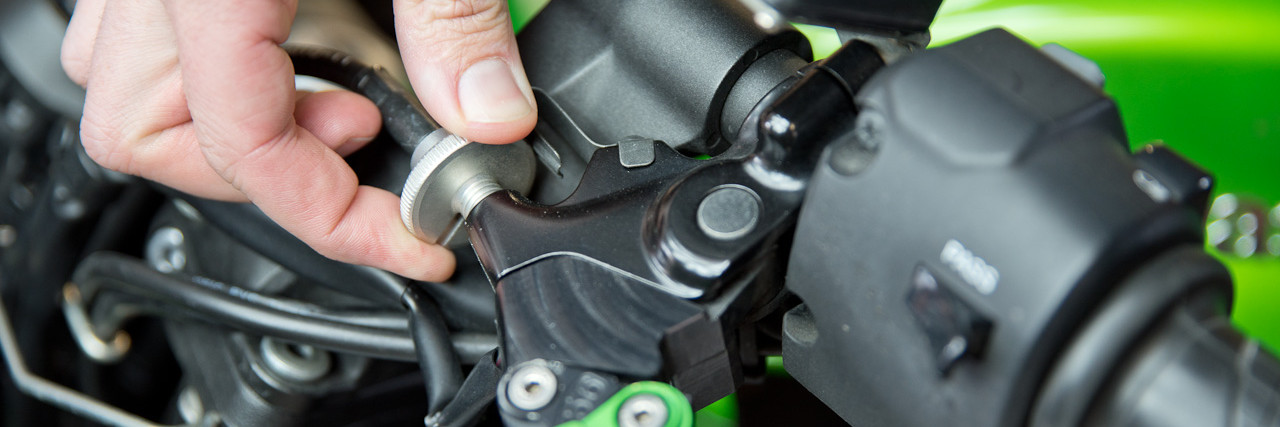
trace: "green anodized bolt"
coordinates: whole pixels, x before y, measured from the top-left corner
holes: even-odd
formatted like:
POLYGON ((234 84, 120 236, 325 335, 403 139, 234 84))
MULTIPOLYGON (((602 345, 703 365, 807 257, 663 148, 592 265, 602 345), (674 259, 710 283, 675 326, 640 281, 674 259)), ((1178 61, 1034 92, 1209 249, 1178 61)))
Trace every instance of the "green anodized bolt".
POLYGON ((688 401, 682 393, 671 385, 659 382, 647 381, 633 383, 620 390, 581 420, 564 423, 559 427, 628 427, 632 426, 647 427, 651 426, 672 427, 692 427, 694 418, 692 409, 688 401))

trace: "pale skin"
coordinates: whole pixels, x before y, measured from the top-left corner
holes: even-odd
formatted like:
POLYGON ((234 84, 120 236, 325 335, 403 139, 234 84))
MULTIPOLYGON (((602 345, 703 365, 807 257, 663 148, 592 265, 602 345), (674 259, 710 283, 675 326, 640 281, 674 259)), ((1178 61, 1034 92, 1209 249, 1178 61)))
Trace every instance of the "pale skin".
MULTIPOLYGON (((349 92, 304 93, 294 90, 292 65, 280 44, 287 38, 298 0, 78 0, 63 46, 61 59, 68 76, 88 90, 80 135, 88 155, 104 167, 149 179, 198 196, 222 200, 252 202, 275 221, 323 255, 336 260, 380 268, 417 280, 443 280, 453 272, 454 258, 447 249, 415 239, 398 220, 398 195, 360 184, 342 157, 367 144, 380 130, 381 118, 369 100, 349 92)), ((448 130, 473 141, 506 144, 526 136, 536 123, 536 109, 515 44, 505 0, 394 0, 397 37, 411 82, 430 114, 448 130)))

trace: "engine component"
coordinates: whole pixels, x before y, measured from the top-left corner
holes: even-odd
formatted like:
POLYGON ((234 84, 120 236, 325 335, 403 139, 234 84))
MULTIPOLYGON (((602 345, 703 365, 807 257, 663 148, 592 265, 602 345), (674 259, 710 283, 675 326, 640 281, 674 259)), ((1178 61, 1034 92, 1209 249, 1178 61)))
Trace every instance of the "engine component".
MULTIPOLYGON (((764 356, 784 353, 787 370, 848 422, 861 425, 1221 425, 1274 423, 1280 387, 1280 362, 1229 326, 1230 276, 1198 246, 1212 177, 1159 143, 1130 154, 1114 103, 1102 93, 1099 68, 1062 47, 1034 48, 999 30, 921 54, 937 1, 751 0, 746 7, 734 0, 556 0, 519 37, 541 118, 526 143, 497 146, 468 143, 440 128, 390 72, 320 48, 287 46, 296 70, 367 96, 383 114, 383 138, 347 158, 362 183, 402 194, 402 220, 417 236, 438 243, 458 242, 459 273, 448 283, 424 283, 325 259, 249 205, 203 200, 107 172, 87 159, 76 140, 76 121, 47 110, 49 90, 36 97, 9 82, 29 83, 31 66, 10 75, 1 67, 0 178, 0 346, 11 375, 0 378, 0 417, 16 425, 58 425, 63 416, 32 403, 32 397, 109 425, 149 425, 153 420, 208 425, 473 425, 690 427, 694 411, 764 375, 764 356), (809 63, 810 49, 784 16, 837 24, 844 47, 823 61, 809 63)), ((1269 234, 1264 208, 1220 202, 1210 227, 1216 243, 1258 252, 1269 234)), ((359 43, 379 46, 362 53, 395 52, 361 17, 359 43)), ((386 2, 364 2, 376 17, 390 18, 386 2)), ((341 13, 356 10, 352 2, 327 0, 341 13)), ((10 63, 13 40, 4 39, 0 59, 10 63)))

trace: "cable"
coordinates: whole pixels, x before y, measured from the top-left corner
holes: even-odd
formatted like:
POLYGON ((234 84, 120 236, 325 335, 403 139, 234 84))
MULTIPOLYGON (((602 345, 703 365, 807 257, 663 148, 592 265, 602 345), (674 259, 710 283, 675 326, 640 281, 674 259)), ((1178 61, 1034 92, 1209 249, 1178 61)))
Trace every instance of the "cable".
POLYGON ((256 252, 309 280, 333 290, 370 301, 388 307, 397 307, 405 286, 403 279, 381 270, 334 261, 321 255, 271 220, 252 204, 222 202, 199 198, 169 189, 162 189, 171 196, 182 199, 195 208, 210 223, 256 252))
POLYGON ((410 327, 414 342, 417 343, 417 355, 424 377, 428 401, 428 414, 434 414, 443 409, 456 395, 462 383, 463 379, 457 355, 450 348, 443 348, 435 343, 448 341, 448 333, 443 319, 434 303, 417 286, 408 286, 402 298, 403 305, 409 310, 411 318, 410 327))
POLYGON ((156 424, 57 383, 36 375, 28 369, 17 343, 4 302, 0 298, 0 350, 13 380, 15 387, 31 397, 66 410, 102 424, 119 426, 138 427, 156 426, 156 424))
MULTIPOLYGON (((89 255, 76 270, 72 280, 81 285, 103 287, 90 315, 98 333, 118 329, 127 317, 139 314, 151 314, 169 317, 184 317, 212 321, 251 332, 342 351, 354 346, 346 352, 378 358, 405 361, 419 361, 406 316, 400 313, 331 310, 300 301, 270 296, 203 278, 185 280, 154 271, 139 260, 115 253, 100 252, 89 255), (310 323, 315 326, 293 331, 281 330, 297 322, 310 323), (229 317, 251 312, 254 317, 243 319, 229 317), (346 342, 346 345, 328 345, 332 341, 346 342), (138 296, 143 298, 122 298, 121 294, 138 296), (187 301, 205 299, 192 305, 187 301), (280 320, 288 323, 271 323, 280 320)), ((498 338, 492 334, 435 332, 431 346, 438 351, 449 351, 456 360, 469 364, 481 359, 485 353, 497 347, 498 338)), ((437 356, 434 360, 448 360, 437 356)))
MULTIPOLYGON (((257 294, 253 299, 267 299, 263 305, 285 312, 312 319, 359 327, 365 327, 385 330, 409 336, 408 317, 404 311, 370 310, 336 310, 300 301, 257 294)), ((157 315, 167 317, 183 317, 183 312, 161 302, 147 299, 116 289, 99 289, 92 298, 93 304, 88 319, 95 327, 97 333, 104 334, 119 330, 125 322, 139 315, 157 315)), ((194 284, 211 288, 220 292, 232 292, 244 297, 246 290, 202 277, 191 277, 189 281, 194 284)))
MULTIPOLYGON (((213 321, 250 332, 344 352, 379 358, 407 361, 418 361, 414 341, 401 333, 308 317, 285 311, 279 307, 298 303, 260 294, 240 288, 227 287, 229 292, 221 292, 209 286, 203 286, 157 272, 140 261, 123 255, 106 252, 99 252, 87 256, 75 270, 72 280, 83 286, 98 286, 117 289, 189 309, 199 318, 213 321), (269 304, 280 301, 280 305, 269 304)), ((424 344, 445 349, 436 351, 452 352, 446 334, 440 340, 424 344)))
POLYGON ((294 65, 295 73, 328 80, 370 99, 377 106, 383 118, 383 127, 407 153, 413 153, 420 140, 441 127, 424 110, 413 95, 403 88, 382 68, 365 65, 342 53, 313 47, 301 47, 291 46, 286 48, 294 65))

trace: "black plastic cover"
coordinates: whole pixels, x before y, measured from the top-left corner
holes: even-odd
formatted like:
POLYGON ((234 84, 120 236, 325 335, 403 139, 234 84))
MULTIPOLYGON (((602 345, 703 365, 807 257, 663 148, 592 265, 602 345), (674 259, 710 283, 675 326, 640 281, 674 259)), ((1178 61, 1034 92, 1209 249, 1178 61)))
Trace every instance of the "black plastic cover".
POLYGON ((787 287, 805 302, 784 319, 784 362, 788 371, 853 425, 936 425, 1003 426, 1022 425, 1041 378, 1074 329, 1127 270, 1173 244, 1199 242, 1198 212, 1171 199, 1156 200, 1134 182, 1138 167, 1129 151, 1116 107, 1107 96, 1031 46, 1003 30, 992 30, 948 46, 906 57, 872 77, 856 97, 860 112, 853 132, 829 148, 814 173, 802 208, 788 270, 787 287), (990 321, 990 332, 980 357, 962 357, 945 374, 938 369, 939 348, 929 334, 951 328, 935 321, 960 317, 940 312, 923 316, 908 303, 918 266, 925 266, 963 308, 990 321))
MULTIPOLYGON (((550 3, 518 36, 523 64, 536 91, 545 94, 549 102, 539 104, 542 121, 567 118, 570 129, 556 129, 567 137, 583 138, 588 145, 609 146, 633 135, 664 142, 682 151, 703 154, 716 154, 727 146, 720 134, 722 111, 731 91, 753 62, 780 50, 795 61, 779 60, 774 64, 781 72, 752 73, 748 78, 767 80, 758 85, 768 89, 787 77, 789 64, 808 62, 813 54, 802 34, 792 29, 771 35, 754 25, 748 10, 736 0, 558 0, 550 3)), ((748 110, 755 99, 745 105, 748 110)), ((743 105, 730 106, 742 110, 743 105)))
POLYGON ((935 16, 943 0, 763 0, 783 15, 796 20, 846 29, 851 28, 870 28, 908 32, 926 31, 935 16))

